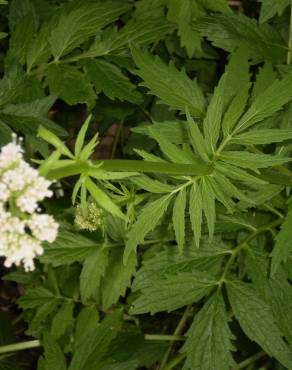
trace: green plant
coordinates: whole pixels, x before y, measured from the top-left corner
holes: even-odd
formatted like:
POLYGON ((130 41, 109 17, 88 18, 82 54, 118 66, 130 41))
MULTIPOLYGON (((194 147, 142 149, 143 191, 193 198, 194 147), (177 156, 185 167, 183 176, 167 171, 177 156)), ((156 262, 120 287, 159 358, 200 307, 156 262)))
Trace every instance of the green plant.
MULTIPOLYGON (((258 21, 229 6, 226 0, 216 0, 64 1, 13 0, 9 6, 9 47, 4 56, 5 74, 0 83, 0 130, 3 143, 9 140, 12 130, 24 136, 27 158, 33 158, 41 175, 53 180, 56 199, 47 201, 44 206, 60 223, 58 239, 47 246, 34 272, 25 273, 19 268, 8 273, 3 279, 21 284, 25 288, 17 303, 28 326, 26 334, 35 338, 30 342, 0 346, 0 354, 41 346, 45 349, 38 359, 38 370, 115 370, 156 369, 167 370, 292 369, 292 329, 291 206, 292 72, 291 68, 292 22, 290 1, 277 3, 262 0, 258 21), (99 150, 108 127, 117 127, 110 155, 100 157, 99 150), (83 116, 72 129, 78 103, 83 116), (48 110, 56 112, 54 118, 58 124, 47 118, 48 110), (224 72, 217 76, 216 69, 224 60, 224 72), (129 125, 133 135, 126 137, 129 125)), ((3 5, 3 18, 8 8, 3 5)))

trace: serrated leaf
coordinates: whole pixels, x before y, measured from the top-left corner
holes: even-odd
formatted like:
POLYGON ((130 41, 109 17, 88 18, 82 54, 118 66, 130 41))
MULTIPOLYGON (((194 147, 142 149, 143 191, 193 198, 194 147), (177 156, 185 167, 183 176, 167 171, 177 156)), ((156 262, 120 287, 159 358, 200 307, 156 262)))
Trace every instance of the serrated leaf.
POLYGON ((202 117, 203 111, 204 111, 205 101, 201 90, 196 81, 189 78, 184 71, 179 71, 171 64, 167 66, 159 59, 154 59, 149 53, 142 53, 136 49, 133 49, 132 52, 134 60, 140 70, 136 73, 144 80, 143 85, 149 88, 152 94, 157 96, 166 104, 175 109, 182 111, 187 107, 190 113, 194 117, 202 117))
POLYGON ((197 50, 201 51, 201 41, 200 36, 198 31, 194 29, 192 25, 192 21, 200 16, 202 12, 197 3, 190 0, 183 1, 177 0, 169 0, 168 3, 168 14, 167 16, 170 21, 177 23, 178 30, 178 34, 181 39, 181 46, 185 47, 188 55, 191 59, 193 56, 195 51, 197 50))
POLYGON ((250 107, 247 111, 241 118, 235 128, 235 133, 240 132, 252 126, 258 122, 270 116, 280 110, 286 104, 292 99, 292 74, 289 74, 281 80, 277 80, 268 87, 263 93, 258 95, 255 99, 250 107))
POLYGON ((286 140, 292 139, 292 129, 259 129, 257 130, 250 130, 244 133, 234 136, 230 142, 244 145, 261 144, 269 144, 275 142, 280 142, 286 140))
POLYGON ((86 303, 88 300, 93 299, 95 302, 98 298, 98 296, 100 285, 101 280, 104 275, 106 269, 108 264, 108 249, 100 247, 95 252, 85 259, 82 270, 80 276, 80 291, 82 302, 86 303))
POLYGON ((259 95, 263 93, 264 93, 267 88, 274 83, 277 78, 277 74, 274 70, 272 63, 267 61, 268 62, 265 62, 263 67, 259 68, 259 71, 256 77, 256 80, 253 86, 252 95, 253 100, 259 95))
POLYGON ((194 232, 194 238, 196 246, 199 247, 201 237, 202 217, 203 207, 201 189, 199 184, 198 183, 194 183, 191 188, 190 192, 189 207, 189 211, 192 228, 194 232))
POLYGON ((86 177, 84 183, 87 189, 95 201, 103 208, 112 214, 117 216, 121 218, 121 219, 125 219, 125 215, 121 212, 120 208, 116 205, 106 193, 99 188, 98 187, 89 177, 86 177))
POLYGON ((199 128, 197 123, 193 120, 188 111, 186 113, 187 119, 187 123, 189 134, 190 141, 192 146, 195 151, 201 158, 207 162, 209 161, 208 150, 205 140, 199 128))
POLYGON ((143 17, 143 19, 132 19, 126 23, 126 25, 117 31, 116 29, 111 30, 111 32, 107 32, 102 39, 98 37, 88 50, 79 55, 78 54, 78 59, 85 58, 91 58, 99 56, 107 55, 111 53, 116 52, 122 49, 127 48, 131 45, 146 45, 150 43, 158 41, 173 30, 173 25, 170 23, 165 21, 164 17, 148 18, 143 17))
POLYGON ((253 18, 248 17, 240 13, 232 14, 216 14, 207 17, 201 18, 198 27, 202 36, 206 37, 216 46, 229 52, 233 52, 239 45, 244 45, 247 49, 249 57, 256 63, 268 60, 276 63, 285 60, 286 54, 282 48, 286 44, 276 29, 266 24, 262 25, 258 25, 257 21, 253 18))
POLYGON ((78 158, 82 148, 83 148, 86 132, 87 132, 90 121, 92 117, 93 116, 89 115, 79 131, 79 132, 76 139, 74 151, 75 151, 75 156, 78 158))
POLYGON ((55 315, 52 322, 51 330, 50 334, 51 334, 53 338, 57 339, 64 334, 66 330, 71 323, 73 319, 73 316, 74 302, 71 301, 63 303, 63 304, 59 310, 55 315))
POLYGON ((51 92, 55 94, 60 98, 70 105, 73 105, 81 103, 86 103, 90 106, 92 106, 96 99, 96 95, 91 84, 87 79, 85 74, 81 72, 75 67, 65 64, 52 64, 47 68, 46 75, 46 80, 49 86, 51 92))
POLYGON ((153 128, 149 130, 151 130, 153 138, 157 141, 159 145, 161 150, 168 158, 168 159, 174 163, 181 163, 186 164, 190 163, 190 165, 193 161, 182 149, 174 144, 173 144, 166 138, 161 135, 158 131, 153 128))
POLYGON ((135 253, 130 254, 126 264, 123 263, 123 249, 116 250, 112 250, 109 256, 109 260, 106 272, 102 281, 102 306, 104 310, 109 309, 113 304, 117 303, 120 297, 125 295, 126 289, 130 286, 132 277, 135 271, 137 262, 135 253))
POLYGON ((234 338, 228 325, 228 318, 223 298, 220 292, 216 292, 204 305, 202 309, 196 314, 192 325, 187 334, 187 339, 183 348, 183 352, 186 352, 187 356, 184 369, 217 370, 228 370, 235 364, 230 352, 233 348, 231 341, 234 338))
POLYGON ((178 249, 181 251, 183 250, 185 242, 185 221, 186 199, 186 190, 185 188, 181 190, 180 190, 178 195, 177 195, 174 203, 172 220, 175 233, 176 240, 178 245, 178 249))
POLYGON ((241 92, 240 90, 238 94, 236 94, 226 112, 224 115, 222 123, 222 129, 225 136, 227 136, 234 127, 242 115, 243 113, 249 97, 249 92, 251 84, 252 83, 247 83, 242 86, 241 87, 241 92))
POLYGON ((135 85, 131 83, 129 79, 125 76, 117 66, 104 60, 94 59, 88 59, 82 63, 85 67, 87 75, 89 79, 94 85, 97 92, 98 93, 102 92, 111 99, 115 99, 116 98, 122 101, 127 101, 138 104, 142 101, 142 96, 136 89, 135 85))
POLYGON ((244 170, 243 170, 235 165, 233 165, 226 163, 219 161, 221 162, 216 162, 215 166, 216 170, 220 172, 224 175, 232 179, 233 179, 249 183, 262 185, 267 183, 266 181, 262 180, 261 179, 250 174, 244 170))
POLYGON ((45 249, 45 253, 40 258, 43 263, 50 263, 54 266, 59 266, 68 264, 85 259, 89 255, 93 254, 99 244, 98 242, 88 238, 76 232, 72 232, 60 229, 57 239, 45 249))
POLYGON ((276 15, 280 16, 283 12, 287 6, 291 4, 291 0, 279 0, 275 1, 271 0, 261 0, 262 5, 261 6, 259 21, 262 23, 266 22, 276 15))
POLYGON ((125 262, 133 252, 135 252, 138 245, 139 244, 144 241, 145 236, 157 225, 163 216, 167 209, 172 197, 170 195, 166 195, 146 205, 138 217, 137 221, 133 225, 128 234, 128 240, 126 246, 124 257, 125 262))
POLYGON ((48 333, 47 332, 44 336, 43 342, 44 348, 45 362, 44 369, 47 370, 65 370, 67 369, 66 365, 66 361, 62 351, 60 347, 53 337, 48 333))
POLYGON ((146 135, 152 138, 152 133, 151 129, 154 128, 154 131, 158 132, 164 137, 174 144, 181 144, 185 143, 188 138, 187 126, 186 122, 182 121, 168 121, 158 122, 154 121, 152 125, 146 124, 148 125, 143 125, 131 128, 131 131, 135 133, 142 134, 146 135))
POLYGON ((152 314, 162 311, 172 311, 184 306, 195 302, 199 300, 204 296, 209 293, 211 288, 218 283, 210 275, 204 272, 194 271, 190 273, 182 272, 158 278, 153 286, 147 286, 141 290, 141 295, 133 303, 130 312, 134 314, 141 314, 149 312, 152 314))
POLYGON ((268 276, 269 272, 269 263, 270 261, 267 253, 263 253, 261 250, 248 248, 247 251, 247 269, 251 278, 262 298, 270 305, 275 318, 280 328, 290 344, 292 340, 292 288, 288 280, 288 276, 283 269, 279 269, 272 279, 268 276))
POLYGON ((202 178, 201 183, 202 205, 203 209, 207 222, 209 233, 209 239, 212 240, 214 232, 215 222, 216 218, 215 203, 215 196, 212 188, 209 182, 208 178, 202 178))
MULTIPOLYGON (((23 295, 19 298, 17 302, 20 307, 24 309, 33 308, 40 306, 58 298, 49 290, 43 287, 39 287, 35 288, 31 288, 26 291, 24 295, 23 295)), ((62 298, 60 297, 59 299, 61 303, 62 302, 62 298)))
POLYGON ((42 328, 41 324, 46 320, 48 316, 53 314, 60 303, 61 302, 57 299, 52 299, 52 300, 48 302, 43 304, 37 308, 36 313, 31 321, 29 325, 29 332, 33 334, 40 331, 40 328, 42 328))
POLYGON ((94 2, 90 2, 86 4, 82 4, 78 1, 63 6, 59 11, 52 27, 51 33, 49 37, 49 41, 52 53, 56 60, 65 55, 80 45, 90 37, 96 34, 101 28, 114 21, 123 13, 130 9, 129 4, 117 1, 110 1, 94 2))
POLYGON ((290 206, 284 221, 279 232, 276 237, 276 242, 273 250, 271 255, 272 257, 271 271, 271 275, 274 276, 279 268, 281 263, 287 261, 287 259, 292 250, 291 237, 292 239, 292 209, 290 206))
POLYGON ((257 292, 250 284, 239 281, 229 281, 227 285, 228 297, 230 301, 233 311, 243 330, 248 337, 259 344, 271 357, 275 357, 278 361, 291 370, 292 359, 290 350, 282 337, 283 335, 277 325, 273 316, 270 306, 259 297, 257 292))
POLYGON ((93 331, 98 330, 97 329, 99 322, 99 313, 96 307, 90 306, 86 307, 83 307, 80 312, 77 318, 76 323, 75 335, 76 341, 76 347, 78 350, 79 344, 80 343, 82 343, 83 339, 86 338, 89 333, 93 331))
POLYGON ((120 312, 116 312, 108 315, 106 317, 98 327, 96 330, 90 332, 76 350, 73 356, 72 361, 69 367, 69 370, 95 370, 98 365, 100 364, 110 345, 114 338, 116 337, 121 326, 121 316, 120 312))
POLYGON ((141 176, 137 176, 130 178, 130 181, 136 185, 140 188, 152 193, 155 193, 160 194, 172 192, 176 188, 173 186, 159 181, 143 175, 139 175, 141 176))
POLYGON ((244 168, 248 168, 254 170, 261 168, 265 168, 278 165, 289 162, 292 159, 283 157, 266 154, 256 154, 247 152, 239 151, 227 151, 220 154, 220 159, 225 162, 232 165, 244 168))

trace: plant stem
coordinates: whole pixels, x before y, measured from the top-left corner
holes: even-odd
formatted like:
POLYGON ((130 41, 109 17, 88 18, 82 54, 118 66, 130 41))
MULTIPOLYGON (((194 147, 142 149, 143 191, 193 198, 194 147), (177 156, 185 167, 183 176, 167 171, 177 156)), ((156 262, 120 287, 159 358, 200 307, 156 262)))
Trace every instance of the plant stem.
POLYGON ((185 339, 185 337, 184 336, 174 335, 169 335, 151 334, 145 334, 144 336, 145 340, 158 341, 184 341, 185 339))
POLYGON ((248 358, 237 365, 233 370, 238 370, 246 368, 249 365, 253 363, 266 355, 267 354, 263 351, 260 352, 248 358))
POLYGON ((257 228, 256 231, 254 231, 248 235, 245 239, 232 250, 232 253, 224 268, 223 273, 221 277, 219 285, 222 286, 222 285, 225 281, 227 275, 235 259, 240 251, 245 248, 247 244, 260 234, 280 225, 283 221, 283 220, 282 216, 280 218, 273 221, 262 226, 257 228))
POLYGON ((39 340, 30 340, 32 341, 23 342, 19 343, 0 346, 0 354, 11 352, 21 351, 23 350, 35 348, 42 346, 39 340))
POLYGON ((292 6, 291 4, 290 11, 290 21, 289 34, 288 47, 287 60, 287 64, 289 65, 291 64, 292 56, 292 25, 292 6))
POLYGON ((54 169, 50 170, 47 175, 47 178, 57 180, 65 177, 72 176, 87 172, 89 174, 98 171, 97 165, 102 165, 98 168, 106 171, 133 172, 138 172, 155 173, 173 175, 190 175, 194 176, 199 175, 206 175, 212 173, 212 168, 208 165, 196 163, 192 164, 178 164, 162 162, 150 162, 139 160, 123 160, 113 159, 109 160, 100 160, 92 162, 88 161, 81 162, 77 162, 54 169))
MULTIPOLYGON (((175 336, 179 336, 182 332, 186 323, 187 320, 190 315, 190 314, 192 307, 190 304, 189 306, 187 306, 182 317, 181 318, 175 330, 173 335, 175 336)), ((167 363, 172 350, 172 348, 175 342, 173 341, 172 341, 169 346, 161 362, 160 369, 164 369, 167 363)))
POLYGON ((183 360, 185 359, 186 355, 185 353, 182 353, 178 355, 171 360, 163 369, 164 370, 170 370, 172 369, 177 365, 183 360))

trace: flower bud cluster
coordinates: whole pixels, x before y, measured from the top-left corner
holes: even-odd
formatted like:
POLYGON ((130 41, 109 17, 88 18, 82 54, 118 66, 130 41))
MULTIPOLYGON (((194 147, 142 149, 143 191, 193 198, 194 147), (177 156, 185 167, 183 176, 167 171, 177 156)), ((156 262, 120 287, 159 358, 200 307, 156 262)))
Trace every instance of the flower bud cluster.
POLYGON ((79 203, 76 207, 75 214, 75 224, 79 229, 91 231, 92 232, 102 227, 103 225, 103 210, 97 206, 98 205, 94 202, 88 202, 86 211, 86 215, 85 216, 82 208, 80 204, 79 203))
POLYGON ((10 267, 14 264, 18 266, 22 263, 26 271, 34 270, 34 258, 43 253, 42 242, 52 242, 56 239, 59 225, 54 220, 52 216, 39 213, 39 204, 44 198, 53 196, 53 192, 49 189, 51 182, 40 176, 37 171, 24 161, 22 149, 20 145, 15 140, 2 148, 0 154, 0 255, 6 257, 4 264, 6 267, 10 267))

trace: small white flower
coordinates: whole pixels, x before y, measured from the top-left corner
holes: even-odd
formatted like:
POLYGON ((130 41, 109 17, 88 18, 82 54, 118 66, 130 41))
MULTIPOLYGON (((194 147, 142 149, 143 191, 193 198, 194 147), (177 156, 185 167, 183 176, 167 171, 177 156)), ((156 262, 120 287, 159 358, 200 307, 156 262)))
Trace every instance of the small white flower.
POLYGON ((0 155, 0 169, 6 168, 19 161, 23 158, 22 152, 22 148, 15 141, 10 143, 3 147, 2 147, 0 155))
POLYGON ((34 214, 27 223, 28 227, 31 229, 33 236, 35 236, 38 240, 42 241, 46 241, 50 243, 51 243, 56 239, 59 225, 54 220, 52 216, 45 214, 34 214))
POLYGON ((23 265, 26 271, 34 270, 34 258, 44 252, 41 244, 45 241, 51 243, 56 239, 59 225, 54 221, 53 217, 46 214, 39 214, 35 212, 40 210, 39 204, 44 198, 53 196, 53 192, 49 189, 51 182, 40 176, 37 170, 33 168, 23 160, 22 149, 15 141, 3 147, 0 153, 0 255, 6 257, 4 264, 6 267, 23 265))

